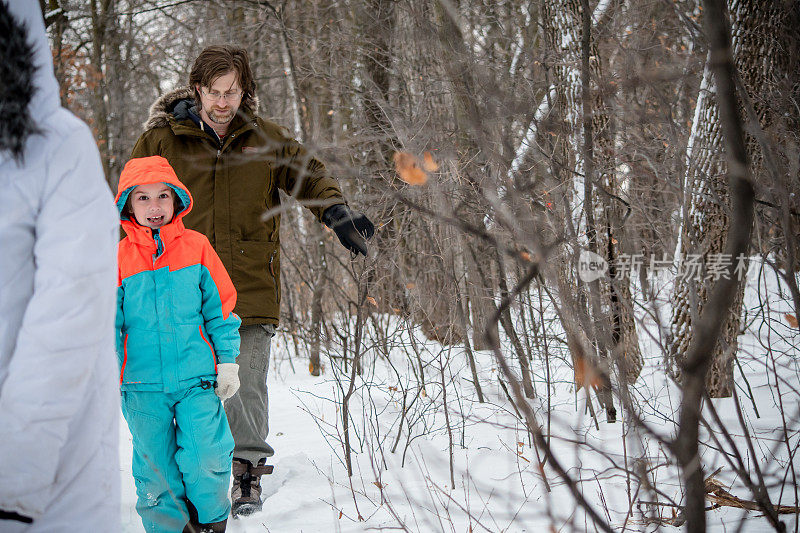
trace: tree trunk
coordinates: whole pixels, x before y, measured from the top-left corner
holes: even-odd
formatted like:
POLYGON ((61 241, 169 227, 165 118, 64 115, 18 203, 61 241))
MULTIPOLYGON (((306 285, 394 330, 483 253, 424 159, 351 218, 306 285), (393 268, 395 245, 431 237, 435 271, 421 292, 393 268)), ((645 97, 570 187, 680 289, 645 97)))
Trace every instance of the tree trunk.
MULTIPOLYGON (((567 238, 574 238, 574 250, 584 247, 612 262, 616 259, 617 250, 614 244, 617 221, 609 215, 610 200, 605 190, 600 191, 601 174, 605 181, 613 180, 613 143, 610 137, 608 114, 599 93, 596 89, 600 74, 597 46, 592 39, 592 13, 586 0, 554 0, 543 5, 542 13, 548 45, 561 60, 553 64, 555 95, 554 111, 559 114, 558 119, 563 136, 554 142, 545 139, 545 146, 552 145, 554 157, 551 165, 557 183, 563 188, 565 203, 562 208, 567 224, 567 238), (582 193, 582 210, 575 198, 582 193), (595 147, 596 139, 601 149, 598 158, 595 147), (586 234, 585 243, 577 236, 586 234)), ((608 421, 614 421, 616 414, 613 406, 609 373, 612 367, 612 356, 620 352, 615 343, 623 337, 619 332, 625 306, 619 303, 626 296, 607 280, 594 280, 582 287, 569 281, 569 276, 563 275, 563 283, 571 285, 578 297, 573 300, 582 307, 573 310, 581 316, 588 313, 592 318, 586 332, 592 339, 591 345, 597 350, 596 355, 585 354, 603 377, 596 389, 598 400, 605 409, 608 421), (589 294, 580 294, 587 288, 589 294)), ((561 270, 572 268, 567 258, 561 270)), ((629 327, 634 324, 631 316, 628 321, 629 327)), ((574 255, 567 250, 565 257, 574 255)))
MULTIPOLYGON (((523 347, 519 337, 514 327, 510 311, 511 310, 507 309, 500 314, 500 321, 515 350, 520 368, 521 381, 523 386, 523 390, 527 398, 535 398, 535 393, 532 381, 532 375, 530 367, 530 362, 528 354, 523 347)), ((496 256, 498 267, 498 279, 500 286, 500 292, 501 298, 505 298, 509 297, 509 292, 506 280, 506 275, 501 254, 497 251, 496 256)))
MULTIPOLYGON (((442 55, 441 60, 444 65, 455 103, 455 126, 457 133, 456 142, 458 151, 466 155, 477 172, 459 168, 459 176, 467 183, 461 208, 456 212, 456 216, 463 219, 473 227, 486 229, 485 214, 492 211, 486 199, 497 195, 495 176, 499 175, 496 149, 490 142, 497 137, 484 121, 482 111, 477 103, 481 97, 476 90, 477 85, 474 74, 474 68, 464 37, 451 12, 437 3, 436 20, 438 27, 438 42, 442 55)), ((496 289, 491 270, 491 258, 496 253, 485 240, 463 236, 462 241, 470 251, 466 263, 474 348, 479 349, 488 349, 486 333, 490 313, 497 308, 493 301, 496 289)), ((532 388, 525 391, 532 393, 532 388)))
POLYGON ((67 20, 62 8, 59 0, 48 0, 46 8, 48 12, 57 12, 56 16, 46 18, 47 29, 52 37, 53 44, 54 66, 54 71, 60 90, 60 100, 63 107, 66 102, 65 73, 64 40, 63 38, 67 20))
POLYGON ((325 247, 323 231, 319 225, 315 224, 309 232, 307 243, 313 247, 314 251, 312 255, 314 263, 313 278, 314 283, 311 307, 311 338, 309 354, 310 359, 309 366, 309 372, 315 376, 319 376, 321 372, 320 351, 322 322, 323 316, 322 301, 326 286, 326 274, 325 247))
POLYGON ((95 81, 97 85, 93 93, 93 116, 95 135, 105 176, 109 177, 110 158, 109 149, 109 128, 108 119, 109 115, 106 98, 107 94, 107 72, 104 72, 106 39, 114 30, 116 19, 113 13, 115 6, 115 0, 91 0, 90 7, 92 34, 92 42, 91 55, 96 77, 95 81))
MULTIPOLYGON (((725 321, 729 321, 729 312, 737 297, 739 283, 733 276, 733 266, 727 266, 728 276, 719 279, 713 286, 707 304, 700 315, 688 350, 682 362, 683 378, 683 395, 681 403, 678 433, 674 447, 686 489, 684 512, 689 532, 702 533, 706 530, 705 507, 706 499, 703 470, 698 447, 701 400, 706 387, 706 377, 716 356, 714 349, 724 332, 725 321)), ((745 253, 749 248, 753 214, 754 190, 748 176, 746 147, 735 91, 735 67, 732 58, 724 0, 703 0, 709 43, 709 69, 713 74, 717 91, 716 95, 720 129, 724 135, 732 212, 724 251, 734 256, 745 253)))
MULTIPOLYGON (((731 262, 739 268, 733 272, 737 279, 733 305, 723 325, 723 334, 715 347, 707 379, 708 391, 711 397, 730 397, 733 391, 733 359, 736 355, 747 263, 746 258, 726 257, 723 253, 731 209, 725 174, 726 166, 721 156, 723 143, 718 106, 715 97, 717 91, 710 66, 711 56, 704 72, 687 149, 688 169, 684 184, 685 211, 678 252, 679 275, 673 295, 674 307, 671 323, 672 341, 669 352, 675 364, 675 376, 682 381, 682 362, 691 343, 695 322, 702 312, 709 296, 709 292, 716 279, 704 270, 693 271, 687 259, 700 258, 700 264, 707 266, 719 261, 731 262)), ((777 2, 760 2, 756 0, 730 0, 732 44, 734 64, 748 94, 757 94, 768 86, 773 73, 785 71, 791 51, 785 45, 792 8, 777 2)), ((761 175, 763 155, 754 139, 747 138, 747 148, 752 160, 752 174, 757 178, 761 175)), ((763 104, 756 108, 762 128, 772 121, 763 104)))
POLYGON ((494 290, 493 276, 489 274, 491 267, 483 253, 474 254, 467 251, 470 247, 468 236, 462 235, 460 241, 461 249, 465 251, 464 256, 465 257, 467 298, 472 327, 472 345, 475 350, 485 350, 490 349, 486 339, 485 333, 492 310, 492 305, 494 290), (487 273, 487 278, 482 278, 480 274, 481 269, 487 273), (481 262, 482 266, 477 263, 481 262))

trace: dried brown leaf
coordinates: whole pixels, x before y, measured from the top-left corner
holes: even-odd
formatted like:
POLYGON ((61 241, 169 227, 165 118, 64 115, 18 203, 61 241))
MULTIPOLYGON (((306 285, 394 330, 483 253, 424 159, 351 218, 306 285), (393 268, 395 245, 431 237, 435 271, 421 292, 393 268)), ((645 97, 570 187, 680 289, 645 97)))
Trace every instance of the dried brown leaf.
POLYGON ((431 153, 427 151, 423 153, 423 169, 428 172, 434 172, 439 169, 439 165, 435 162, 431 153))
POLYGON ((579 388, 582 387, 590 388, 588 387, 598 388, 603 384, 600 376, 597 372, 592 364, 585 357, 577 356, 574 359, 574 365, 575 381, 579 388))
POLYGON ((393 157, 397 173, 402 180, 410 185, 416 186, 426 184, 428 177, 424 170, 422 169, 416 156, 407 152, 395 152, 393 157))

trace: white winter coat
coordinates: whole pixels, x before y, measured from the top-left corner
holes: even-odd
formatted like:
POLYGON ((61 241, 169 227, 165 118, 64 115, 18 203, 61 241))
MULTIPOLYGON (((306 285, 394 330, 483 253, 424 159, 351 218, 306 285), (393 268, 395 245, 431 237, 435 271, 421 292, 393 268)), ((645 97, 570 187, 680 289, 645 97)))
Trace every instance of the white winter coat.
POLYGON ((120 530, 120 477, 118 453, 119 390, 114 340, 117 222, 112 196, 105 182, 95 142, 87 126, 61 107, 40 9, 37 0, 10 0, 10 11, 18 21, 24 21, 34 53, 36 91, 27 109, 41 134, 27 136, 21 162, 15 161, 9 150, 0 149, 0 509, 34 518, 30 526, 17 521, 0 520, 0 532, 14 531, 39 532, 110 532, 120 530))

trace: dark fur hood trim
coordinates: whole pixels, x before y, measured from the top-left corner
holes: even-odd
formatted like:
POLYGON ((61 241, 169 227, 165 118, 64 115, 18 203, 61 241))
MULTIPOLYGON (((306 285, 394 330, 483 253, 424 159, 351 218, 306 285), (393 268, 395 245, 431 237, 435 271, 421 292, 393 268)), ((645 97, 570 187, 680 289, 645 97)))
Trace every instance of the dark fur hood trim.
MULTIPOLYGON (((184 86, 163 95, 156 100, 154 104, 150 107, 148 120, 144 123, 144 130, 147 131, 154 128, 163 127, 169 125, 169 117, 171 116, 176 105, 181 100, 194 98, 194 92, 189 86, 184 86)), ((258 112, 258 99, 256 95, 251 98, 246 98, 240 106, 254 114, 258 112)))
POLYGON ((15 159, 20 160, 28 137, 38 131, 29 108, 35 92, 34 77, 36 71, 33 48, 27 41, 27 28, 16 21, 9 11, 8 5, 0 0, 0 151, 10 151, 15 159))

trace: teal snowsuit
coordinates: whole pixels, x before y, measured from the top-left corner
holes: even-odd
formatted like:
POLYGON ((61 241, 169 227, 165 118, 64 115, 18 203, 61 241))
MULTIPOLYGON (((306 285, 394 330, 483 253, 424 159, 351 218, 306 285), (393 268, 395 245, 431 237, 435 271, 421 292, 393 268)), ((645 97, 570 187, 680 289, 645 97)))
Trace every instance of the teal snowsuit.
POLYGON ((155 156, 130 160, 122 172, 116 201, 127 237, 120 242, 118 251, 119 273, 117 326, 117 340, 123 413, 133 437, 133 471, 138 499, 136 507, 147 532, 181 532, 189 520, 187 499, 197 510, 199 524, 225 521, 230 511, 228 492, 234 444, 222 403, 214 392, 217 363, 234 363, 239 352, 239 317, 232 312, 237 297, 232 282, 206 237, 183 226, 182 217, 191 209, 192 197, 163 157, 155 156), (122 215, 122 210, 132 190, 138 185, 164 182, 173 189, 181 203, 170 222, 157 230, 142 226, 122 215))

